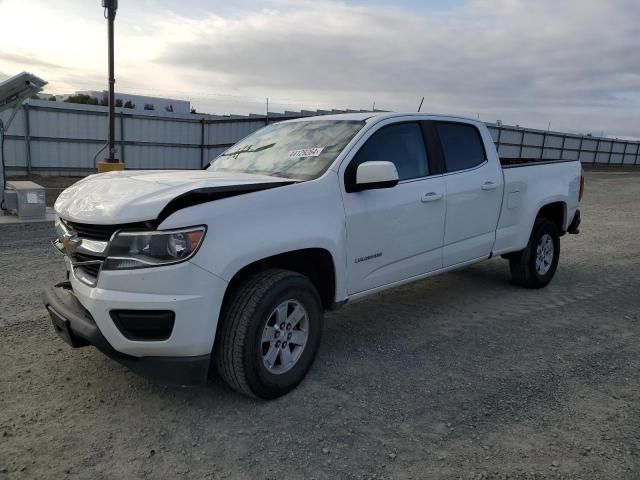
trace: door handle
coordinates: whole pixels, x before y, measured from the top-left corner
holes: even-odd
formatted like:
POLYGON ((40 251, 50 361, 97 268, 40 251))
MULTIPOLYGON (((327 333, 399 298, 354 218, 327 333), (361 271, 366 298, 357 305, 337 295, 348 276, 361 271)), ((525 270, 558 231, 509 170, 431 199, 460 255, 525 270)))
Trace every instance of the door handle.
POLYGON ((498 188, 498 184, 496 182, 488 181, 481 186, 481 189, 486 191, 493 190, 497 188, 498 188))
POLYGON ((425 203, 437 201, 441 200, 444 196, 435 192, 430 192, 422 196, 421 201, 425 203))

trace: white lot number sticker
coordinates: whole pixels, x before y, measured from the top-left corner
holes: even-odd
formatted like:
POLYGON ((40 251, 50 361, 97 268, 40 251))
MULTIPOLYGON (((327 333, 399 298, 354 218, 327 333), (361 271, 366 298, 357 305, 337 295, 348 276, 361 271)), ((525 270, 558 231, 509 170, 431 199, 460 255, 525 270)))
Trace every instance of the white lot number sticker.
POLYGON ((324 148, 323 146, 318 148, 313 148, 301 149, 293 150, 288 152, 288 158, 316 157, 320 155, 324 148))

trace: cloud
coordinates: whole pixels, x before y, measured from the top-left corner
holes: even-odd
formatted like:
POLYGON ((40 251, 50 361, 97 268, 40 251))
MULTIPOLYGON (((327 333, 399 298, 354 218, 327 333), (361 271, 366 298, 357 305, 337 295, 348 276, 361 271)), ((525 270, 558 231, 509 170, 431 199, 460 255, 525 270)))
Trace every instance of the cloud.
MULTIPOLYGON (((163 0, 146 0, 142 2, 121 2, 116 23, 116 89, 135 93, 191 99, 199 111, 244 113, 265 111, 264 100, 268 95, 273 110, 300 108, 369 108, 374 100, 379 109, 414 110, 424 94, 426 110, 467 115, 480 114, 482 118, 545 128, 549 119, 555 129, 640 137, 640 23, 640 3, 636 0, 459 0, 446 2, 436 9, 415 6, 416 2, 368 2, 356 0, 239 0, 233 3, 187 0, 178 14, 176 4, 163 0)), ((0 71, 34 70, 49 82, 52 91, 106 88, 106 26, 100 9, 81 0, 62 0, 54 8, 42 0, 31 0, 27 35, 20 21, 6 22, 1 33, 0 71)), ((22 0, 0 0, 0 18, 22 18, 25 6, 22 0)))
POLYGON ((63 68, 59 65, 52 63, 46 61, 29 54, 23 54, 10 52, 0 51, 0 60, 8 62, 37 68, 44 68, 48 69, 59 70, 63 68))
MULTIPOLYGON (((475 112, 504 116, 515 122, 537 121, 545 115, 567 128, 585 128, 600 115, 610 115, 612 122, 625 121, 639 101, 628 93, 640 90, 640 24, 640 3, 635 1, 521 0, 472 0, 450 11, 420 14, 397 8, 356 6, 324 0, 309 2, 273 2, 272 8, 233 17, 211 15, 197 20, 175 16, 158 23, 171 39, 155 62, 184 71, 184 76, 204 89, 214 86, 227 91, 308 98, 324 103, 352 102, 367 105, 375 98, 380 106, 411 108, 425 94, 425 104, 438 111, 475 112)), ((621 124, 616 127, 628 134, 630 126, 621 124)))

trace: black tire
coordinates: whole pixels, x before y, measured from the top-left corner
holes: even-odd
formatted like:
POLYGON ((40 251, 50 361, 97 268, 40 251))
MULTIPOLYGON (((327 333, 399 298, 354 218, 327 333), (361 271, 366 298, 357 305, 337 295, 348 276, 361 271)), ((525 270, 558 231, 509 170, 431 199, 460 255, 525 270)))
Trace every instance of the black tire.
POLYGON ((560 252, 560 237, 558 228, 554 222, 542 218, 536 220, 527 246, 525 249, 510 256, 510 269, 513 281, 517 284, 527 288, 538 289, 547 286, 552 279, 556 271, 558 264, 560 252), (545 235, 549 235, 552 239, 554 248, 552 261, 547 272, 543 274, 539 273, 536 267, 536 258, 538 246, 545 235))
POLYGON ((320 296, 311 282, 304 276, 288 270, 270 269, 248 278, 232 295, 222 314, 219 332, 214 349, 214 360, 218 373, 231 388, 245 395, 267 399, 273 399, 288 393, 304 379, 314 360, 321 340, 323 321, 323 310, 320 296), (306 311, 308 319, 308 337, 297 361, 291 369, 283 373, 275 374, 269 371, 263 362, 262 334, 266 324, 275 308, 283 302, 292 299, 301 304, 306 311))

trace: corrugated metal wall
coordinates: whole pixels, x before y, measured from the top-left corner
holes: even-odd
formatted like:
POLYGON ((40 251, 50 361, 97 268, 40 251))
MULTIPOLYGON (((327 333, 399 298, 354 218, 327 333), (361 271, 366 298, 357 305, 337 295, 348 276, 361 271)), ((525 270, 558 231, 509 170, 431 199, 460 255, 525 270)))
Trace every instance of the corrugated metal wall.
MULTIPOLYGON (((101 160, 105 152, 98 152, 105 143, 107 134, 106 107, 30 100, 18 113, 7 134, 5 144, 5 159, 8 175, 35 173, 45 175, 85 175, 95 170, 94 159, 101 160)), ((125 109, 116 109, 116 135, 118 154, 130 169, 198 169, 238 140, 266 125, 266 116, 221 116, 130 111, 125 109)), ((501 157, 561 159, 578 159, 587 164, 640 165, 640 142, 634 142, 537 130, 510 126, 488 124, 501 157)), ((270 114, 270 122, 319 114, 338 113, 340 111, 301 111, 282 114, 270 114)), ((4 112, 1 116, 6 121, 9 112, 4 112)))
POLYGON ((489 129, 498 149, 500 157, 558 159, 579 160, 585 164, 608 164, 613 165, 640 166, 640 142, 628 141, 606 138, 600 138, 555 132, 521 128, 517 127, 488 124, 489 129))

